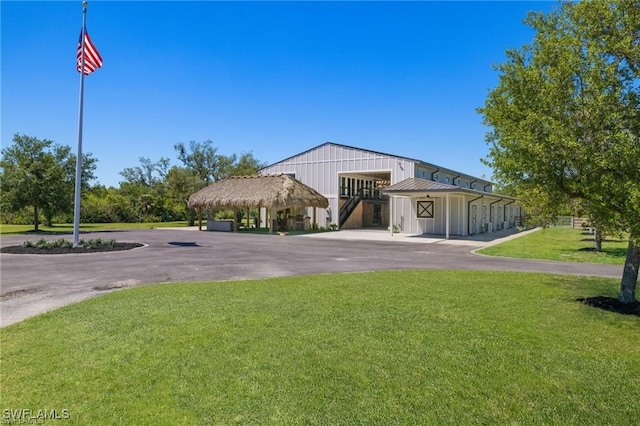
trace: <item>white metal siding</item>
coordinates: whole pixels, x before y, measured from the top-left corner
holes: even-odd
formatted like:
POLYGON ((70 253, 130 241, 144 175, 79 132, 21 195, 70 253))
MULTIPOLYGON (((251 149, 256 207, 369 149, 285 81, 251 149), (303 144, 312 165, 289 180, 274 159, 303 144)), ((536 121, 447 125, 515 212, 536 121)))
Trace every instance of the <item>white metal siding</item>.
MULTIPOLYGON (((329 144, 327 144, 267 167, 261 170, 261 174, 294 173, 296 179, 320 192, 329 200, 333 223, 337 223, 339 189, 338 174, 345 173, 370 172, 388 172, 391 176, 391 185, 413 176, 414 172, 415 162, 410 160, 357 149, 329 144)), ((399 209, 398 218, 404 218, 405 228, 410 224, 410 202, 397 201, 397 205, 399 209)), ((318 217, 319 225, 326 226, 327 213, 323 211, 318 217)), ((402 232, 412 232, 408 229, 402 232)))
MULTIPOLYGON (((262 169, 261 174, 272 174, 281 173, 294 174, 297 179, 321 193, 329 200, 329 209, 318 209, 317 222, 321 227, 338 222, 339 204, 339 178, 341 174, 357 175, 358 172, 376 172, 389 173, 391 185, 412 177, 431 179, 432 173, 435 180, 446 183, 446 177, 453 177, 449 171, 436 171, 437 169, 412 160, 350 147, 328 143, 262 169), (330 212, 331 220, 327 220, 330 212)), ((394 197, 389 209, 393 209, 393 225, 399 226, 401 232, 410 233, 427 233, 444 234, 446 230, 446 221, 445 216, 446 198, 434 198, 434 219, 417 219, 416 205, 417 199, 406 197, 394 197)), ((476 206, 476 219, 474 224, 468 201, 474 198, 467 196, 451 196, 450 201, 451 214, 450 231, 451 235, 466 235, 469 231, 479 233, 484 231, 484 226, 489 220, 489 201, 482 199, 474 201, 470 206, 476 206), (483 207, 487 209, 483 216, 483 207)), ((503 215, 499 215, 500 210, 497 206, 504 203, 494 203, 493 226, 494 230, 503 220, 503 215)), ((477 188, 481 190, 490 182, 479 179, 473 179, 477 188)), ((471 180, 467 176, 459 178, 458 185, 466 188, 471 180)), ((515 209, 509 209, 508 215, 510 221, 515 214, 515 209)), ((313 210, 309 208, 306 215, 313 217, 313 210)), ((491 192, 491 187, 486 188, 491 192)))
MULTIPOLYGON (((411 209, 411 217, 409 222, 405 221, 406 226, 403 232, 418 234, 427 234, 446 235, 446 197, 428 198, 424 197, 416 198, 406 198, 396 197, 403 202, 410 203, 411 209), (417 218, 417 205, 418 201, 434 201, 434 218, 417 218)), ((465 227, 466 223, 464 201, 464 197, 456 196, 450 196, 450 235, 466 235, 465 227)))
POLYGON ((450 209, 451 213, 450 228, 450 234, 455 235, 464 235, 464 231, 463 227, 464 223, 463 214, 463 201, 464 201, 462 197, 453 197, 453 195, 450 199, 450 209))

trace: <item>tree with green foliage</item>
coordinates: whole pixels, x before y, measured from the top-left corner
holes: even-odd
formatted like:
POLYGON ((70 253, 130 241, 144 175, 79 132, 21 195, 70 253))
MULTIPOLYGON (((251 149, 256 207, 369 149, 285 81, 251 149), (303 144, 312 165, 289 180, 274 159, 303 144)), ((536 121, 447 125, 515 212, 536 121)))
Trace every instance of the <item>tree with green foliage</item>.
MULTIPOLYGON (((33 220, 35 231, 39 230, 40 214, 44 214, 47 224, 51 225, 52 220, 55 215, 73 211, 73 205, 75 178, 75 157, 68 146, 55 145, 51 140, 37 138, 25 135, 15 134, 12 145, 2 150, 0 180, 2 187, 2 210, 16 211, 26 207, 33 207, 33 220)), ((83 164, 81 184, 84 190, 89 186, 89 182, 95 178, 94 173, 97 160, 88 153, 83 155, 83 164)))
POLYGON ((177 143, 174 147, 178 154, 178 158, 186 168, 190 169, 203 183, 203 187, 221 178, 221 174, 233 161, 228 157, 217 154, 217 148, 213 146, 213 142, 210 140, 202 142, 189 141, 189 148, 182 142, 177 143))
POLYGON ((151 188, 163 181, 166 177, 169 166, 169 159, 162 157, 156 162, 151 161, 149 158, 141 157, 139 159, 140 165, 138 166, 125 168, 120 174, 124 178, 127 183, 135 184, 139 184, 146 187, 151 188))
POLYGON ((247 152, 243 152, 237 160, 235 160, 231 171, 230 176, 249 176, 257 174, 258 170, 266 166, 266 163, 261 162, 252 155, 254 154, 251 151, 247 152))
MULTIPOLYGON (((217 150, 212 141, 208 140, 200 143, 191 140, 188 147, 183 142, 177 143, 174 147, 178 153, 178 157, 185 167, 175 170, 169 183, 173 190, 174 196, 181 199, 186 203, 190 195, 194 193, 213 182, 233 176, 254 175, 264 165, 254 157, 252 152, 242 153, 239 159, 235 153, 229 156, 218 154, 217 150), (190 173, 195 177, 195 181, 187 175, 190 173), (180 196, 179 191, 184 191, 180 196)), ((191 226, 195 221, 195 213, 190 209, 189 218, 191 226)))
POLYGON ((202 181, 202 187, 218 180, 227 178, 231 176, 252 175, 256 174, 258 170, 266 165, 255 158, 252 152, 243 152, 238 159, 236 153, 228 156, 217 154, 217 148, 214 147, 212 141, 209 140, 199 143, 191 141, 188 148, 183 142, 177 143, 174 147, 178 153, 178 158, 183 164, 185 168, 189 170, 202 181))
POLYGON ((193 171, 185 167, 173 166, 169 171, 165 180, 169 199, 173 209, 179 212, 182 217, 188 218, 190 227, 194 225, 196 217, 194 210, 188 207, 188 197, 202 188, 202 182, 193 171))
POLYGON ((112 187, 107 188, 103 185, 94 185, 84 193, 81 212, 81 223, 98 223, 135 222, 137 218, 136 212, 130 199, 120 189, 112 187))
POLYGON ((156 220, 165 221, 171 216, 166 209, 167 196, 166 191, 166 180, 170 164, 169 159, 163 157, 156 162, 144 157, 140 157, 138 166, 125 168, 120 174, 125 180, 120 185, 121 193, 129 198, 131 209, 137 213, 137 221, 143 221, 156 220))
POLYGON ((491 130, 487 135, 490 151, 486 161, 495 171, 494 179, 516 190, 516 194, 548 214, 554 214, 570 200, 577 200, 599 229, 629 233, 629 245, 618 299, 625 303, 634 302, 640 264, 640 1, 635 1, 563 3, 549 14, 531 13, 524 21, 536 31, 533 42, 518 49, 508 50, 506 62, 496 67, 500 74, 497 87, 489 92, 484 106, 478 110, 491 130))

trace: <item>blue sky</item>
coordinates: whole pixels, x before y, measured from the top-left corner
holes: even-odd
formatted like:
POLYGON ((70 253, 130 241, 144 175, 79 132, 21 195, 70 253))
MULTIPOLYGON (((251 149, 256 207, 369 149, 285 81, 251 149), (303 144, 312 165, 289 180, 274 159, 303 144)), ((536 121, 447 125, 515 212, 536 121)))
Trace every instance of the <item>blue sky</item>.
MULTIPOLYGON (((138 157, 168 158, 178 166, 174 144, 181 142, 212 140, 222 155, 251 151, 261 162, 272 163, 328 141, 415 158, 469 174, 491 178, 492 171, 479 161, 488 151, 480 116, 475 112, 499 79, 491 65, 505 61, 505 50, 531 42, 534 32, 522 22, 529 10, 548 12, 558 5, 552 2, 216 2, 90 1, 86 28, 104 60, 103 67, 85 78, 83 152, 91 152, 98 160, 98 183, 117 187, 122 169, 138 165, 138 157)), ((27 2, 1 1, 1 146, 8 146, 17 132, 77 148, 79 75, 75 69, 76 46, 82 21, 82 2, 27 2)))

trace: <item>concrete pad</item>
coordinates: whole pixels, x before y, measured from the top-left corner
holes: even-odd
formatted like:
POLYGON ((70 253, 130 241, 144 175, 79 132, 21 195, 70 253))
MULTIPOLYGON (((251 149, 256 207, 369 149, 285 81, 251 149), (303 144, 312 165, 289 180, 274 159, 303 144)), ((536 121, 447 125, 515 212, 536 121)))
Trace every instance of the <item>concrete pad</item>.
POLYGON ((296 237, 339 240, 362 241, 397 242, 408 243, 433 244, 446 244, 479 248, 485 247, 496 244, 534 232, 537 229, 520 232, 516 229, 511 229, 489 233, 470 236, 453 236, 448 239, 443 235, 417 234, 397 233, 391 234, 388 230, 366 229, 348 229, 339 231, 297 235, 296 237))

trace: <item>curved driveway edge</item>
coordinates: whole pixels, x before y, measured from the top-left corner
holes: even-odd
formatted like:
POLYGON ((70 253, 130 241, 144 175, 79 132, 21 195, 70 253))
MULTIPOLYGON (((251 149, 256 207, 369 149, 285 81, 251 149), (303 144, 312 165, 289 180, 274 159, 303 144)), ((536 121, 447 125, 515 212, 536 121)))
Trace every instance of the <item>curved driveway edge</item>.
MULTIPOLYGON (((622 273, 622 266, 558 262, 478 256, 470 252, 475 246, 450 243, 443 244, 441 239, 434 244, 415 244, 415 239, 393 237, 394 241, 366 239, 351 240, 344 231, 312 235, 322 237, 240 234, 213 232, 187 232, 183 229, 157 229, 108 232, 108 238, 123 242, 140 242, 148 245, 135 250, 88 254, 56 255, 20 255, 0 254, 1 269, 0 326, 12 324, 32 316, 116 289, 152 283, 232 280, 313 274, 386 270, 417 269, 488 270, 551 273, 619 278, 622 273)), ((20 245, 25 239, 40 239, 40 235, 27 237, 20 235, 1 237, 0 246, 20 245)), ((105 232, 83 234, 83 238, 105 238, 105 232)))

